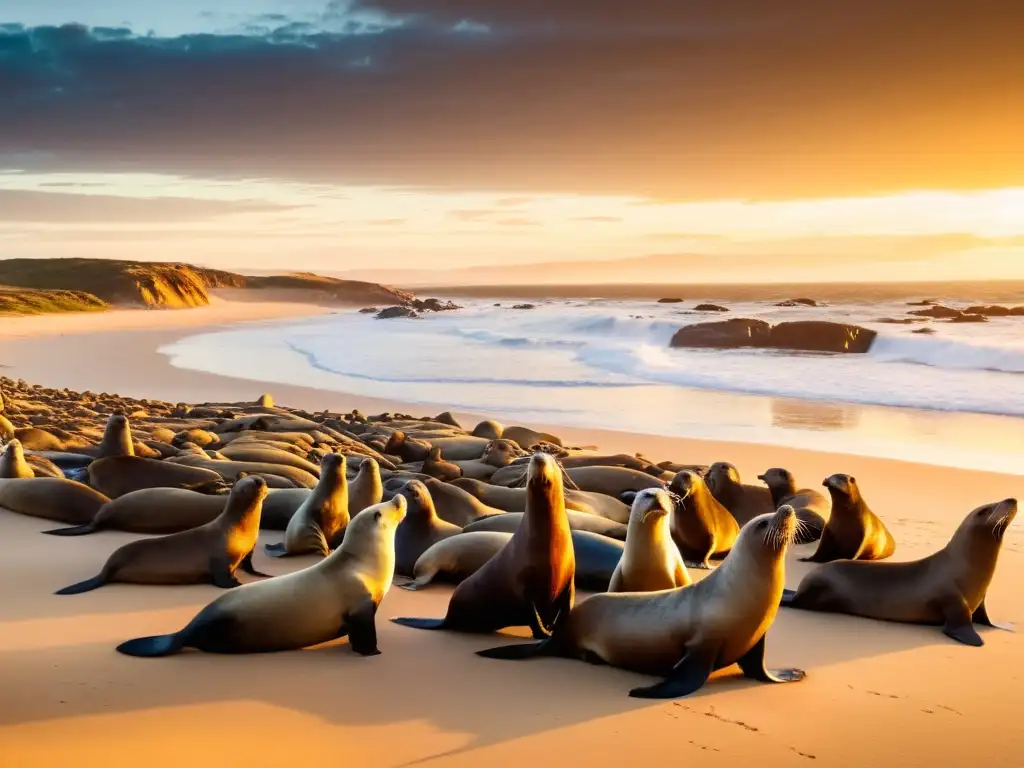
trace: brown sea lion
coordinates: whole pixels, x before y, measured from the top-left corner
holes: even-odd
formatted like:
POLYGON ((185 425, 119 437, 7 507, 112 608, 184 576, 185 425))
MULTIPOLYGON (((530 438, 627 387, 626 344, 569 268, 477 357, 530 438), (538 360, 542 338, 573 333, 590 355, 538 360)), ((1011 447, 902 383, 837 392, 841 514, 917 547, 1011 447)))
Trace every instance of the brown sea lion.
POLYGON ((729 553, 737 538, 740 528, 733 517, 724 506, 717 501, 708 488, 703 478, 693 472, 685 470, 676 475, 668 490, 678 496, 676 507, 670 519, 670 528, 673 539, 683 557, 693 562, 695 567, 706 569, 710 568, 710 559, 723 557, 729 553))
POLYGON ((283 464, 206 458, 195 455, 183 455, 168 460, 164 462, 205 469, 218 473, 225 481, 235 482, 241 473, 249 475, 260 475, 267 481, 269 487, 303 487, 311 489, 316 487, 318 480, 316 476, 304 470, 283 464), (275 484, 269 476, 276 476, 288 482, 275 484))
POLYGON ((25 461, 30 466, 36 478, 45 477, 56 478, 61 479, 66 478, 64 472, 52 461, 44 456, 36 454, 25 454, 25 461))
POLYGON ((504 427, 498 422, 491 420, 486 420, 478 423, 474 428, 471 434, 475 437, 479 437, 491 440, 501 439, 503 436, 504 427))
POLYGON ((0 508, 25 515, 76 525, 90 521, 109 498, 97 490, 72 480, 44 477, 27 479, 0 479, 0 508))
POLYGON ((415 562, 411 575, 413 580, 407 583, 399 583, 401 587, 408 590, 418 590, 437 580, 458 584, 478 571, 484 564, 505 547, 514 534, 503 532, 482 531, 480 532, 463 532, 436 542, 425 550, 415 562))
POLYGON ((173 488, 185 488, 204 483, 221 482, 221 476, 208 469, 172 463, 168 460, 164 461, 138 457, 119 456, 94 460, 88 467, 89 485, 110 498, 116 498, 132 491, 148 488, 164 487, 173 488))
POLYGON ((407 513, 396 534, 395 546, 396 556, 396 574, 404 576, 412 576, 418 558, 435 543, 460 533, 462 529, 458 526, 441 520, 437 515, 432 497, 424 484, 416 479, 405 484, 399 493, 407 500, 407 513))
POLYGON ((288 451, 267 447, 262 444, 253 444, 237 441, 226 446, 218 451, 225 457, 233 461, 253 462, 263 464, 279 464, 296 468, 305 471, 315 477, 319 477, 319 469, 316 465, 304 458, 288 451))
POLYGON ((823 484, 829 491, 832 500, 830 517, 823 531, 815 553, 809 557, 800 559, 809 562, 826 563, 838 559, 861 560, 880 560, 891 556, 895 550, 896 543, 884 523, 875 515, 864 501, 855 479, 849 475, 835 474, 826 479, 823 484))
POLYGON ((800 545, 819 540, 831 513, 831 503, 830 498, 813 489, 797 489, 794 477, 788 470, 781 468, 772 468, 757 477, 768 487, 775 508, 785 504, 793 507, 800 523, 794 543, 800 545))
POLYGON ((285 575, 245 585, 223 595, 205 607, 185 628, 174 634, 134 639, 121 644, 116 649, 126 655, 149 657, 170 655, 188 647, 211 653, 253 653, 295 650, 319 644, 348 635, 352 651, 366 656, 379 654, 374 620, 378 606, 390 588, 394 572, 394 535, 406 512, 405 498, 397 496, 392 500, 366 509, 351 520, 343 544, 328 557, 310 567, 285 575))
MULTIPOLYGON (((627 526, 598 516, 567 510, 566 518, 571 530, 586 531, 621 541, 625 541, 627 534, 627 526)), ((510 512, 489 516, 468 524, 464 528, 465 532, 480 531, 493 531, 514 533, 521 524, 525 513, 519 512, 510 512)))
POLYGON ((74 536, 85 535, 104 530, 115 530, 134 533, 163 535, 186 531, 212 522, 223 513, 229 490, 226 486, 223 493, 209 494, 178 488, 150 488, 137 490, 121 496, 108 502, 101 507, 91 521, 82 525, 43 531, 47 534, 61 536, 74 536))
POLYGON ((533 447, 539 443, 545 442, 558 446, 562 446, 562 442, 560 438, 549 433, 541 432, 522 426, 510 426, 504 428, 501 435, 503 439, 509 440, 517 444, 525 451, 530 451, 533 447))
POLYGON ((485 505, 476 498, 462 489, 450 484, 444 483, 433 478, 428 478, 421 480, 432 496, 437 514, 443 520, 463 528, 476 521, 490 516, 503 514, 502 511, 485 505))
POLYGON ((401 625, 423 629, 444 629, 473 632, 493 632, 509 626, 529 626, 535 637, 547 637, 569 613, 573 603, 575 561, 570 529, 565 512, 560 472, 553 459, 545 454, 539 453, 534 455, 529 467, 528 487, 530 498, 521 524, 507 545, 478 571, 459 585, 453 593, 445 619, 392 619, 401 625))
POLYGON ((9 442, 0 456, 0 479, 26 479, 35 477, 35 472, 26 460, 22 445, 19 440, 15 439, 9 442))
POLYGON ((711 465, 704 477, 705 482, 714 497, 726 508, 741 527, 756 517, 774 512, 777 508, 772 500, 770 491, 766 487, 743 484, 738 471, 734 465, 724 462, 718 462, 711 465))
POLYGON ((14 428, 11 437, 17 438, 26 450, 37 451, 64 451, 68 447, 62 439, 47 431, 33 427, 26 428, 14 428))
POLYGON ((258 537, 261 503, 267 492, 266 483, 261 478, 250 477, 239 481, 232 490, 222 513, 214 521, 193 529, 161 537, 134 541, 119 548, 108 558, 99 575, 56 591, 59 595, 80 594, 114 582, 163 585, 209 583, 224 589, 240 585, 234 574, 238 567, 253 575, 267 576, 255 570, 250 559, 258 537))
POLYGON ((675 506, 672 497, 665 491, 657 489, 645 489, 637 494, 632 505, 624 552, 611 578, 608 592, 649 592, 686 586, 692 583, 680 553, 671 536, 670 522, 675 506))
POLYGON ((291 488, 289 489, 270 489, 264 502, 261 517, 261 529, 285 531, 291 518, 298 509, 312 493, 312 490, 303 488, 291 488))
POLYGON ((631 689, 631 697, 665 699, 685 696, 700 689, 715 670, 738 664, 747 678, 774 683, 802 681, 806 673, 797 669, 769 671, 765 666, 765 636, 776 615, 785 580, 784 556, 797 524, 794 510, 784 506, 777 513, 756 519, 743 529, 734 549, 718 569, 691 586, 648 593, 609 593, 595 595, 573 607, 568 620, 543 641, 488 649, 477 653, 487 658, 522 659, 538 656, 562 656, 600 662, 645 674, 664 676, 660 683, 631 689))
POLYGON ((785 590, 781 605, 801 609, 841 613, 894 622, 942 625, 944 634, 966 645, 981 646, 983 641, 973 625, 1011 629, 991 622, 986 605, 986 594, 994 574, 1005 532, 1017 513, 1017 500, 1010 498, 1000 502, 982 506, 969 513, 946 546, 928 557, 910 562, 886 562, 846 560, 828 563, 810 572, 795 591, 785 590))
POLYGON ((78 449, 82 452, 101 458, 120 456, 136 456, 135 443, 127 417, 121 414, 111 414, 108 419, 101 442, 94 448, 87 447, 78 449))
POLYGON ((442 459, 441 454, 441 449, 434 445, 430 450, 427 457, 423 462, 421 472, 427 475, 443 481, 450 481, 458 478, 462 476, 462 470, 460 466, 454 463, 442 459))
POLYGON ((283 543, 264 545, 265 553, 273 557, 281 557, 315 553, 325 557, 330 554, 331 548, 338 545, 350 520, 349 507, 349 491, 344 456, 331 452, 323 458, 320 470, 320 479, 316 487, 289 520, 283 543))
MULTIPOLYGON (((524 512, 527 495, 525 488, 510 488, 491 484, 468 478, 461 478, 450 483, 466 491, 490 507, 509 512, 524 512)), ((593 514, 623 524, 629 523, 630 508, 620 500, 604 494, 569 489, 565 489, 565 502, 567 510, 593 514)))

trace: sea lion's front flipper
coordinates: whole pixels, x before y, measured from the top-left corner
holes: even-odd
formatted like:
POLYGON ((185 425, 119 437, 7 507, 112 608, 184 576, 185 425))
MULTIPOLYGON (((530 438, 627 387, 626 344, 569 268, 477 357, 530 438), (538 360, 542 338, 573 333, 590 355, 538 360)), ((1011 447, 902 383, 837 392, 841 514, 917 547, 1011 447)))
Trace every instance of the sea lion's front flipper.
POLYGON ((518 660, 548 655, 553 655, 549 651, 553 645, 549 639, 545 640, 501 646, 477 651, 476 654, 482 657, 509 660, 518 660))
POLYGON ((372 656, 380 654, 377 644, 375 624, 375 614, 377 610, 377 606, 371 599, 367 599, 344 616, 344 627, 347 631, 351 647, 354 652, 364 656, 372 656))
POLYGON ((217 556, 211 559, 210 568, 211 581, 215 586, 226 589, 242 585, 234 575, 226 557, 217 556))
POLYGON ((714 670, 718 649, 703 647, 687 651, 662 682, 649 686, 634 688, 629 693, 631 698, 665 699, 683 697, 700 689, 714 670))
POLYGON ((945 619, 943 630, 944 634, 966 645, 977 647, 984 646, 984 642, 973 626, 971 614, 966 603, 960 595, 946 598, 941 604, 940 609, 945 619))
POLYGON ((745 676, 758 681, 772 683, 779 683, 796 682, 804 679, 806 674, 803 670, 792 668, 788 669, 768 670, 765 666, 764 660, 765 654, 765 636, 763 635, 759 641, 747 654, 740 658, 737 662, 745 676))
POLYGON ((264 544, 264 550, 265 554, 271 557, 279 558, 288 556, 289 554, 284 543, 276 543, 274 544, 264 544))
POLYGON ((797 594, 797 590, 784 589, 780 602, 780 606, 787 607, 792 607, 797 594))
POLYGON ((445 619, 408 618, 402 616, 401 618, 392 618, 391 621, 402 626, 419 629, 435 630, 445 628, 445 619))
POLYGON ((93 578, 69 586, 56 591, 55 594, 60 595, 67 595, 84 593, 98 588, 107 583, 103 573, 93 578))
POLYGON ((254 576, 270 578, 272 576, 256 570, 252 562, 252 558, 254 553, 254 548, 243 559, 240 564, 240 566, 244 572, 254 576))
POLYGON ((803 562, 810 562, 823 563, 848 557, 848 553, 843 553, 840 546, 827 526, 823 530, 815 552, 811 556, 798 559, 803 562))
POLYGON ((981 603, 975 611, 972 617, 973 624, 1001 629, 1005 631, 1015 631, 1015 626, 1011 623, 996 623, 992 621, 988 614, 984 598, 981 603))

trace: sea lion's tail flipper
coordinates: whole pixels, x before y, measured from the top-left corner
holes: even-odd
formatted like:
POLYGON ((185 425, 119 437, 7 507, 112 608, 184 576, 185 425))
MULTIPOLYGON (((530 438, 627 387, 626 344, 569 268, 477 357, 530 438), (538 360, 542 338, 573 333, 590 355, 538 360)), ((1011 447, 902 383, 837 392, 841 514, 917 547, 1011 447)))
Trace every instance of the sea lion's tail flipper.
POLYGON ((481 657, 507 660, 520 660, 542 656, 553 655, 553 645, 550 639, 539 641, 507 645, 481 650, 475 653, 481 657))
POLYGON ((792 607, 795 598, 797 593, 796 590, 784 589, 780 603, 781 606, 786 607, 792 607))
POLYGON ((180 632, 172 634, 152 636, 133 639, 120 644, 115 648, 119 652, 126 655, 140 657, 157 657, 170 655, 180 651, 183 646, 180 632))
POLYGON ((402 626, 419 629, 432 630, 444 628, 446 619, 403 618, 392 618, 391 621, 402 626))
POLYGON ((272 575, 258 571, 253 565, 252 560, 254 550, 251 550, 241 562, 240 565, 243 571, 251 575, 268 578, 272 575))
POLYGON ((107 582, 102 574, 92 578, 69 586, 59 590, 54 594, 61 595, 69 595, 78 594, 94 590, 102 586, 107 582))
POLYGON ((90 534, 98 530, 92 521, 85 524, 76 526, 54 529, 43 531, 44 534, 59 536, 77 536, 90 534))
POLYGON ((279 558, 288 556, 288 551, 283 543, 278 543, 276 544, 265 544, 264 547, 265 554, 271 557, 279 558))

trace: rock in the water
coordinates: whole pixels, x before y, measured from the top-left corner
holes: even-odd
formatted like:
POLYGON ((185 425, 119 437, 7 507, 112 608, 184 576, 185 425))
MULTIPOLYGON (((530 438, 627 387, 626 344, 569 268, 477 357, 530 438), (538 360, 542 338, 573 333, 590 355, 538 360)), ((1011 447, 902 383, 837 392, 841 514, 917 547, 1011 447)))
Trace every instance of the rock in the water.
POLYGON ((376 318, 380 319, 399 318, 414 318, 419 317, 418 313, 412 308, 403 306, 387 307, 381 310, 376 314, 376 318))
POLYGON ((989 317, 1024 316, 1024 306, 1012 307, 1007 307, 999 305, 977 305, 966 308, 963 313, 968 314, 981 315, 989 317))
POLYGON ((729 312, 728 308, 718 305, 707 303, 699 304, 693 308, 694 310, 700 312, 729 312))
POLYGON ((359 313, 366 314, 374 314, 379 312, 381 310, 377 307, 364 307, 359 310, 359 313))
POLYGON ((809 298, 793 298, 795 299, 790 299, 780 302, 775 305, 777 307, 798 307, 802 306, 809 307, 817 307, 821 306, 816 300, 809 298))
POLYGON ((680 303, 684 301, 682 298, 666 297, 668 298, 659 298, 656 303, 667 304, 671 304, 680 303))
POLYGON ((963 314, 962 310, 948 307, 941 305, 934 305, 926 309, 911 311, 909 314, 920 317, 927 317, 941 319, 948 319, 957 317, 963 314))
POLYGON ((683 327, 674 336, 669 346, 689 348, 741 348, 745 347, 787 350, 845 353, 866 353, 877 335, 875 331, 857 326, 823 321, 802 321, 781 323, 774 326, 760 320, 741 318, 722 322, 706 323, 683 327))
POLYGON ((417 299, 412 301, 411 304, 416 310, 423 311, 432 311, 436 312, 457 310, 463 308, 451 301, 443 302, 436 298, 428 298, 421 300, 417 299))
POLYGON ((522 304, 517 304, 512 306, 513 309, 524 310, 531 310, 536 308, 536 305, 527 303, 522 304))
POLYGON ((933 328, 929 327, 923 327, 921 328, 915 329, 911 332, 915 334, 919 334, 930 335, 937 333, 933 328))
POLYGON ((917 301, 911 302, 907 302, 907 306, 932 306, 936 304, 937 300, 927 299, 917 301))
POLYGON ((947 322, 954 323, 980 323, 987 322, 988 318, 984 315, 967 313, 963 313, 959 315, 951 318, 947 322))
POLYGON ((900 318, 884 317, 876 320, 875 322, 889 324, 901 324, 906 325, 913 324, 917 322, 924 322, 924 318, 900 318))

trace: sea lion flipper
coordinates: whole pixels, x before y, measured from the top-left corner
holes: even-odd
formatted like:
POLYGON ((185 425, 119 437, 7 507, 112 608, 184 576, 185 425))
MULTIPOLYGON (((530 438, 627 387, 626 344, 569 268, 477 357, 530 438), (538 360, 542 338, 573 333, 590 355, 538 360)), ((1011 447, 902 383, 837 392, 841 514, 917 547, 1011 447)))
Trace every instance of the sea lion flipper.
POLYGON ((364 656, 372 656, 380 654, 377 644, 375 617, 377 606, 372 600, 367 599, 344 616, 344 627, 347 632, 352 650, 357 653, 364 656))
POLYGON ((98 530, 92 521, 83 525, 53 529, 43 531, 44 534, 58 536, 77 536, 90 534, 98 530))
POLYGON ((444 628, 445 624, 445 619, 413 618, 402 617, 390 619, 394 623, 411 628, 431 630, 444 628))
POLYGON ((797 594, 797 590, 784 589, 780 602, 780 606, 787 607, 793 607, 797 594))
POLYGON ((289 555, 284 543, 268 544, 270 543, 264 545, 264 550, 265 554, 271 557, 278 558, 285 557, 289 555))
POLYGON ((141 657, 154 657, 170 655, 179 651, 183 646, 180 632, 175 634, 152 636, 133 639, 120 644, 116 647, 117 651, 125 655, 141 657))
POLYGON ((1009 623, 996 623, 992 621, 988 614, 984 598, 981 603, 975 611, 972 617, 973 624, 1001 629, 1005 631, 1015 631, 1014 625, 1009 623))
POLYGON ((211 581, 215 586, 226 589, 242 585, 234 575, 226 557, 214 557, 210 563, 210 569, 211 581))
POLYGON ((271 575, 258 571, 254 566, 252 562, 252 558, 255 550, 253 548, 243 559, 240 564, 243 571, 253 576, 269 578, 272 576, 271 575))
POLYGON ((79 594, 97 589, 107 583, 103 573, 93 578, 69 586, 59 590, 54 594, 61 595, 66 595, 79 594))
POLYGON ((510 660, 518 660, 547 655, 551 655, 548 651, 551 646, 550 638, 545 640, 501 646, 477 651, 476 655, 487 658, 510 660))
POLYGON ((823 530, 816 549, 812 556, 798 559, 803 562, 811 562, 822 563, 847 557, 841 550, 838 543, 827 525, 823 530))
POLYGON ((964 599, 960 596, 946 598, 940 606, 941 611, 946 620, 943 629, 944 634, 966 645, 977 647, 984 645, 984 641, 973 627, 972 616, 964 599))
POLYGON ((763 635, 759 641, 747 654, 740 658, 737 662, 746 677, 763 682, 772 683, 779 683, 796 682, 804 679, 806 674, 803 670, 795 669, 768 670, 765 666, 765 636, 763 635))
POLYGON ((666 699, 683 697, 700 689, 714 670, 718 648, 701 647, 691 651, 687 650, 665 679, 655 685, 633 688, 629 694, 631 698, 666 699))

